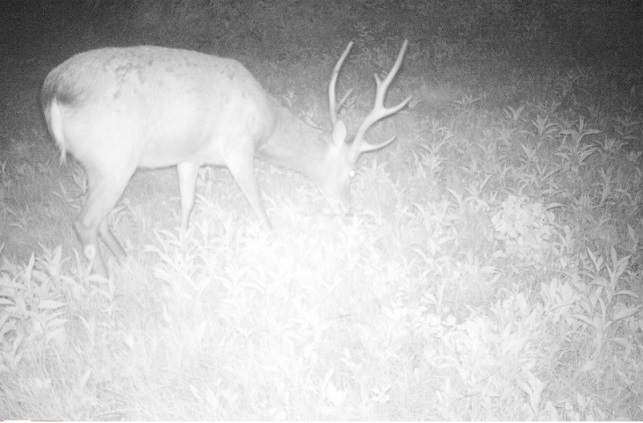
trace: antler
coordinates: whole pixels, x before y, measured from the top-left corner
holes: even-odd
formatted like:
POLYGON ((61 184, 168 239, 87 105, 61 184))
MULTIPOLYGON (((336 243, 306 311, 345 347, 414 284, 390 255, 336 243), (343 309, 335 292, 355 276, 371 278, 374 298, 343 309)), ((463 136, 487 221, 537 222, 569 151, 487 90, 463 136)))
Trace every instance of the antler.
MULTIPOLYGON (((394 78, 399 69, 409 41, 405 40, 396 60, 391 70, 383 81, 379 78, 377 74, 374 75, 377 86, 373 110, 370 113, 364 120, 358 129, 351 147, 351 153, 356 157, 363 153, 373 151, 384 147, 395 140, 395 136, 384 142, 376 145, 365 143, 364 136, 369 128, 378 121, 395 113, 405 107, 412 97, 408 97, 396 106, 387 109, 384 105, 384 101, 388 87, 394 78)), ((352 43, 351 43, 340 60, 346 55, 352 43)), ((339 71, 336 65, 335 71, 339 71)), ((337 76, 333 75, 334 79, 337 76)))
POLYGON ((329 105, 331 120, 333 125, 335 125, 337 118, 337 114, 351 93, 352 89, 349 90, 340 101, 338 105, 335 104, 336 100, 336 96, 335 91, 337 78, 342 65, 349 52, 353 45, 352 40, 347 46, 334 68, 329 86, 329 105))

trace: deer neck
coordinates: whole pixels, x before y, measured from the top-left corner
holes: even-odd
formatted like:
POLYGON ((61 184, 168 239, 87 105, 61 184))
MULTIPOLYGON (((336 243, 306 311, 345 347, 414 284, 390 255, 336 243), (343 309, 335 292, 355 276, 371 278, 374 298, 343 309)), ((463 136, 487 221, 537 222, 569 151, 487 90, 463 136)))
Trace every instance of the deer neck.
POLYGON ((293 114, 290 110, 279 104, 277 100, 272 100, 275 113, 275 126, 270 136, 258 147, 256 152, 258 157, 278 165, 298 171, 309 177, 316 177, 328 153, 328 146, 324 139, 324 132, 308 125, 293 114))

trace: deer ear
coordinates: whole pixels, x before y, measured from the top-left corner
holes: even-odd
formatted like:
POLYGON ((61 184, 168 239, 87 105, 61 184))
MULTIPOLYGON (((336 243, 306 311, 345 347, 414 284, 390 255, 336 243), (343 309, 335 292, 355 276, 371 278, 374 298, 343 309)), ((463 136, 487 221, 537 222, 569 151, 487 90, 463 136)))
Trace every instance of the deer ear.
POLYGON ((338 119, 333 127, 332 136, 333 145, 338 147, 345 143, 347 135, 347 130, 345 125, 343 121, 338 119))

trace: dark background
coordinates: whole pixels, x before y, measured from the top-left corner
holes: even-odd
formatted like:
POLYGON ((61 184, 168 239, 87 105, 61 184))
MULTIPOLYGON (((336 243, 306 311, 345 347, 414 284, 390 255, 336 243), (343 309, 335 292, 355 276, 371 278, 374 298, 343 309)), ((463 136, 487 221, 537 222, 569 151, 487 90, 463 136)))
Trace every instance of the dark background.
POLYGON ((350 40, 357 40, 366 47, 396 45, 404 38, 408 38, 412 46, 424 50, 430 58, 436 42, 457 46, 459 54, 453 60, 472 61, 500 55, 513 66, 535 72, 551 66, 587 66, 617 70, 642 67, 642 2, 638 0, 528 0, 520 1, 490 0, 380 1, 300 0, 296 1, 178 0, 167 1, 97 0, 8 0, 4 0, 0 17, 2 45, 0 79, 3 136, 34 116, 24 112, 28 98, 33 101, 47 72, 54 66, 75 53, 97 47, 151 44, 188 48, 224 56, 247 58, 244 63, 254 60, 290 63, 305 62, 311 57, 325 54, 334 55, 350 40))

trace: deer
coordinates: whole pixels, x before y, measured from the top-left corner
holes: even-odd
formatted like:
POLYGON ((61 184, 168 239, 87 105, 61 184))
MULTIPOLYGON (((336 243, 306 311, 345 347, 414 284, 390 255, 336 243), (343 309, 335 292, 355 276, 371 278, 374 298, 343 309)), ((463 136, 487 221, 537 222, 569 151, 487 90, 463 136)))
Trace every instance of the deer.
POLYGON ((269 231, 272 226, 264 208, 254 170, 254 159, 258 158, 302 173, 317 185, 334 214, 345 215, 350 211, 349 187, 357 160, 362 154, 384 148, 395 140, 395 136, 378 144, 369 144, 364 136, 375 123, 400 111, 411 100, 410 96, 393 107, 385 107, 384 101, 388 89, 400 68, 408 43, 406 39, 391 69, 383 80, 375 73, 376 91, 373 107, 350 140, 345 123, 337 116, 353 90, 348 90, 341 100, 336 102, 336 83, 343 64, 354 43, 349 43, 333 69, 328 89, 331 131, 310 126, 267 92, 239 61, 194 51, 156 46, 145 46, 101 48, 76 54, 53 69, 46 77, 41 92, 41 106, 48 131, 60 151, 61 165, 69 152, 84 169, 88 186, 85 201, 73 225, 92 274, 108 277, 108 271, 99 247, 99 238, 121 264, 127 255, 107 224, 107 217, 119 200, 137 168, 159 168, 177 166, 181 212, 180 228, 186 231, 194 204, 198 169, 203 165, 226 166, 264 228, 269 231))

